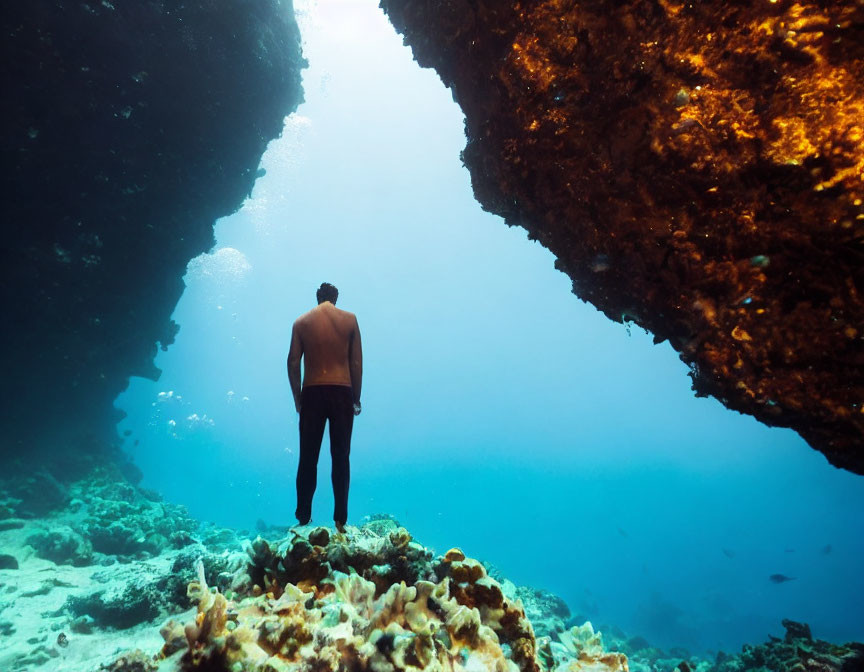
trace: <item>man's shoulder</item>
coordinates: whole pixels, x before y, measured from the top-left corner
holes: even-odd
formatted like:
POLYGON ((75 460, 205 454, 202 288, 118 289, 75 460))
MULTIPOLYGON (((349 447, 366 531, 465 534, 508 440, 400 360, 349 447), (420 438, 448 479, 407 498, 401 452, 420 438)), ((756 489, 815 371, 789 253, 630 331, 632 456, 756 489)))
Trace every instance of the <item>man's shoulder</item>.
POLYGON ((356 321, 356 315, 352 312, 338 308, 335 309, 339 312, 336 313, 340 315, 340 317, 347 321, 352 321, 350 322, 356 321))

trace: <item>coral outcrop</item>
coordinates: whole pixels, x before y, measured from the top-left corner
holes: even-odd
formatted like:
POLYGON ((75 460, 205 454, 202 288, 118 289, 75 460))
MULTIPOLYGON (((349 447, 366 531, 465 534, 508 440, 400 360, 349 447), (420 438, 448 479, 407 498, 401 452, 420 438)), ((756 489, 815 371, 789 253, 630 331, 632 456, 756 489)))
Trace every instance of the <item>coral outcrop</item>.
POLYGON ((616 321, 631 321, 654 333, 656 342, 668 340, 690 367, 694 390, 771 425, 792 427, 837 466, 864 473, 864 188, 864 4, 810 0, 743 3, 660 0, 591 1, 381 0, 381 4, 421 66, 435 68, 465 113, 467 141, 462 157, 471 174, 475 195, 484 208, 525 229, 558 257, 555 266, 572 277, 574 292, 616 321))
POLYGON ((746 644, 738 656, 717 655, 715 672, 742 672, 746 670, 766 669, 775 672, 859 672, 864 669, 864 644, 858 643, 838 645, 813 638, 808 625, 785 619, 782 624, 786 631, 784 639, 773 638, 766 644, 754 646, 746 644))
POLYGON ((411 538, 408 532, 391 521, 377 520, 347 537, 316 527, 275 546, 258 537, 247 549, 249 560, 224 593, 209 589, 203 564, 198 564, 198 580, 189 585, 189 594, 199 601, 196 619, 184 625, 172 620, 161 629, 165 642, 160 657, 176 661, 176 669, 217 671, 324 670, 403 670, 564 671, 628 672, 624 654, 606 652, 589 624, 573 631, 554 652, 547 638, 541 641, 545 648, 538 650, 538 642, 520 600, 506 596, 500 583, 488 575, 483 565, 454 548, 438 558, 411 538))
POLYGON ((482 563, 467 557, 457 547, 438 557, 418 543, 391 519, 381 518, 341 536, 323 528, 301 528, 282 541, 270 542, 260 538, 248 543, 245 555, 229 554, 221 571, 198 560, 195 580, 189 584, 188 595, 199 604, 193 620, 171 619, 160 630, 165 645, 151 658, 161 671, 264 672, 363 670, 395 672, 428 671, 643 672, 856 672, 864 662, 864 644, 836 645, 814 639, 806 625, 784 620, 786 639, 773 638, 762 646, 746 646, 739 655, 718 654, 715 661, 691 655, 685 650, 659 650, 640 637, 629 638, 609 626, 607 638, 589 622, 567 628, 561 624, 537 636, 519 594, 529 597, 533 617, 549 624, 560 623, 566 608, 556 596, 492 578, 482 563), (208 586, 207 575, 218 576, 219 589, 208 586))
POLYGON ((35 550, 38 557, 51 561, 57 564, 69 564, 75 566, 85 566, 93 563, 93 548, 90 542, 67 525, 37 531, 27 537, 26 541, 35 550))
MULTIPOLYGON (((199 532, 199 523, 190 516, 184 507, 164 502, 159 495, 134 486, 120 478, 116 469, 110 467, 92 473, 89 477, 64 486, 64 508, 34 519, 24 501, 8 493, 22 494, 21 483, 16 481, 0 481, 0 500, 5 501, 11 515, 23 518, 9 518, 0 522, 15 523, 10 529, 22 529, 28 519, 27 542, 40 557, 56 563, 83 566, 144 559, 158 555, 168 548, 179 549, 194 543, 193 535, 199 532)), ((232 532, 231 541, 237 542, 232 532)))
POLYGON ((158 345, 169 346, 178 328, 169 318, 184 287, 182 279, 188 261, 213 246, 213 221, 236 210, 252 189, 261 155, 301 99, 300 72, 305 65, 290 0, 155 1, 140 3, 35 0, 11 5, 4 10, 2 55, 8 87, 0 103, 3 132, 3 246, 0 255, 4 324, 0 371, 9 386, 2 405, 0 459, 34 456, 34 449, 50 450, 52 460, 74 451, 96 451, 115 440, 113 401, 133 375, 155 378, 160 374, 152 362, 158 345))

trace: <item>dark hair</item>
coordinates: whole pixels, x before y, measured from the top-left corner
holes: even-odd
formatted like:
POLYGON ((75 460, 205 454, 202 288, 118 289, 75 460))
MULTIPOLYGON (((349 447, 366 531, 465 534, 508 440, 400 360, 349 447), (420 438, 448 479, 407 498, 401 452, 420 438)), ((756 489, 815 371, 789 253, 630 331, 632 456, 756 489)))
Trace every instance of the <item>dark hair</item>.
POLYGON ((319 304, 329 301, 335 305, 338 297, 338 290, 333 284, 323 282, 317 291, 317 299, 319 304))

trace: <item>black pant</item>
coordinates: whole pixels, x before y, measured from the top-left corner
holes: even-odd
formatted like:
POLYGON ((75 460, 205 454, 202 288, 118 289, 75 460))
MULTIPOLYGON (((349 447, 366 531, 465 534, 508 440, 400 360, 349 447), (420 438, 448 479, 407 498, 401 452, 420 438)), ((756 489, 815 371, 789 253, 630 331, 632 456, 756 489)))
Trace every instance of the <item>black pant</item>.
POLYGON ((352 387, 339 385, 315 385, 302 388, 299 429, 300 433, 300 457, 297 475, 297 507, 295 515, 301 524, 307 523, 311 517, 311 507, 317 479, 317 466, 326 420, 330 422, 329 428, 332 463, 331 475, 335 501, 334 521, 342 523, 347 522, 347 505, 350 476, 349 454, 354 415, 352 387))

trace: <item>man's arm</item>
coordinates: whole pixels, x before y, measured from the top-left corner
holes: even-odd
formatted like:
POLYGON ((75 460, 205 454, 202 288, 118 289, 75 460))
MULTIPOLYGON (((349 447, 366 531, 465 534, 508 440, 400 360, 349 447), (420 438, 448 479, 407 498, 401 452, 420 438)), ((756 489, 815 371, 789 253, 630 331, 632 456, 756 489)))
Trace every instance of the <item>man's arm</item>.
POLYGON ((288 376, 295 404, 296 411, 300 413, 301 375, 300 365, 303 352, 303 348, 296 322, 295 323, 292 330, 291 343, 287 361, 287 366, 288 376))
POLYGON ((355 405, 359 405, 361 396, 363 367, 362 358, 362 345, 358 322, 355 315, 354 320, 354 328, 349 347, 349 367, 355 405))

